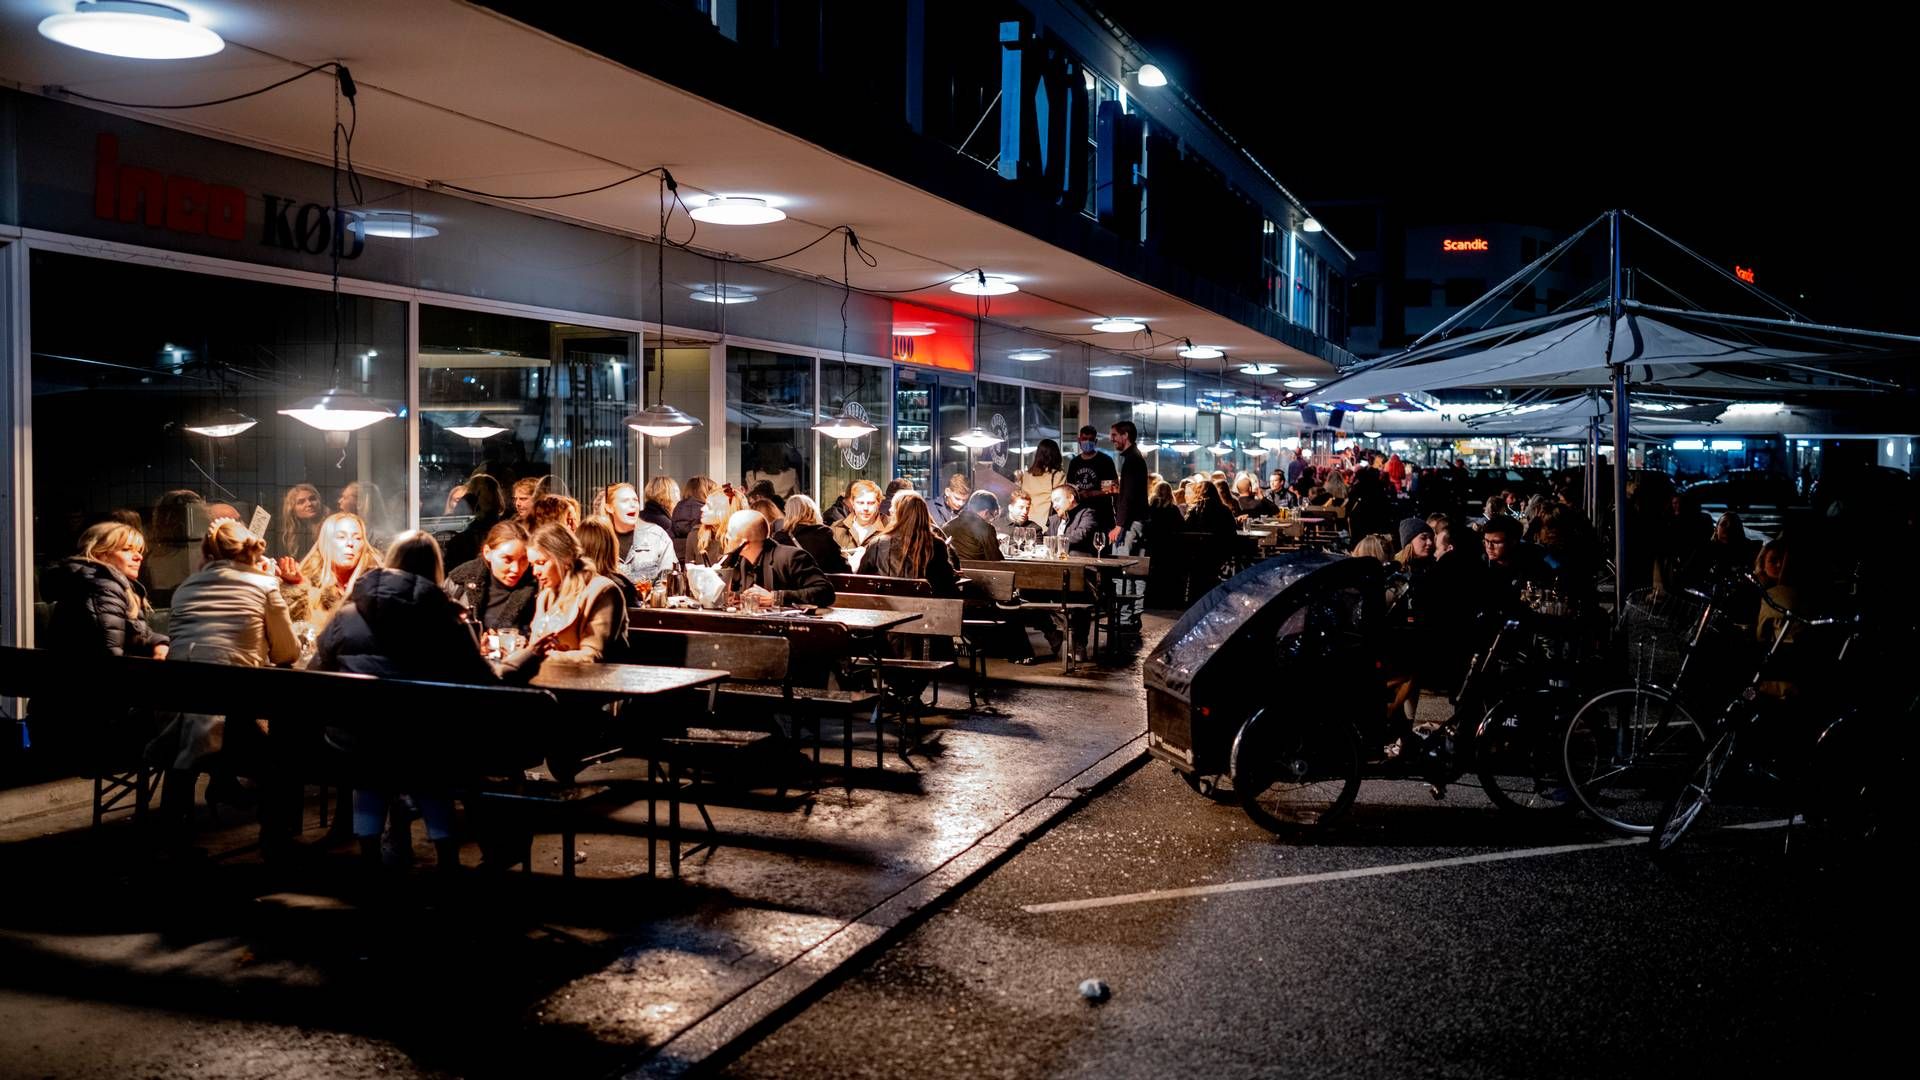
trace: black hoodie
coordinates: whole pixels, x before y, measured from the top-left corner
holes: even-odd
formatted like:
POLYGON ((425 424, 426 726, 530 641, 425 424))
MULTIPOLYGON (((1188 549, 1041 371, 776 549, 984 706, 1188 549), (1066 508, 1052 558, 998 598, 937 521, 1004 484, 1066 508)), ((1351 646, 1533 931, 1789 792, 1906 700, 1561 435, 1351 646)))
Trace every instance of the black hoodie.
POLYGON ((429 579, 402 570, 382 568, 364 572, 350 597, 333 615, 320 635, 309 669, 431 681, 494 684, 500 680, 480 653, 473 632, 461 618, 458 605, 429 579))
POLYGON ((43 571, 40 581, 41 596, 54 603, 45 648, 77 654, 151 656, 155 647, 167 643, 167 637, 153 633, 143 617, 129 613, 129 587, 144 601, 145 589, 137 582, 131 582, 119 571, 103 563, 75 556, 43 571))

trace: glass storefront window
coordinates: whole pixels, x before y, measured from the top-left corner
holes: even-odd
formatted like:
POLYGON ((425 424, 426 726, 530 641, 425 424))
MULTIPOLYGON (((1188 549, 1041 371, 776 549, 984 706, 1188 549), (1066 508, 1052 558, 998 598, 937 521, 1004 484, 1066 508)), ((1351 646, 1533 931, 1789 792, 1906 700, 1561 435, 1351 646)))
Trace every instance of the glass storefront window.
MULTIPOLYGON (((407 528, 407 444, 405 420, 382 420, 331 446, 324 434, 278 412, 333 382, 335 299, 321 291, 40 251, 31 256, 33 518, 33 562, 43 568, 69 556, 86 526, 116 517, 139 521, 148 549, 141 575, 156 605, 166 607, 178 583, 200 566, 199 541, 212 517, 231 515, 249 523, 263 509, 270 552, 304 557, 312 542, 308 533, 285 529, 290 492, 307 483, 319 489, 311 527, 347 499, 363 512, 378 540, 407 528), (243 422, 234 412, 256 421, 249 429, 220 437, 187 430, 216 419, 243 422)), ((406 304, 344 294, 338 299, 340 384, 400 407, 405 403, 406 304)))
POLYGON ((843 444, 819 435, 820 486, 817 500, 824 515, 851 482, 860 479, 870 480, 884 488, 892 475, 887 451, 891 417, 891 370, 886 367, 856 364, 842 365, 837 361, 822 361, 821 414, 827 417, 838 416, 844 403, 878 429, 872 435, 843 444))
POLYGON ((472 506, 450 497, 476 471, 494 476, 510 506, 516 480, 551 476, 550 490, 577 498, 590 513, 594 493, 611 483, 634 480, 633 434, 621 421, 637 407, 637 334, 422 304, 419 320, 421 527, 438 535, 460 530, 471 519, 472 506))
MULTIPOLYGON (((991 434, 1002 438, 1004 442, 978 452, 977 463, 997 474, 1011 485, 1022 464, 1023 447, 1021 401, 1022 389, 1017 386, 981 379, 978 391, 978 413, 980 425, 991 434)), ((979 477, 969 477, 974 487, 982 486, 979 477)))
POLYGON ((1117 455, 1109 438, 1110 426, 1121 420, 1131 420, 1133 416, 1133 402, 1099 397, 1092 397, 1089 422, 1097 429, 1098 436, 1096 441, 1102 452, 1115 459, 1117 468, 1117 455))
POLYGON ((771 482, 778 498, 812 491, 812 457, 815 408, 813 374, 814 362, 812 358, 744 348, 728 349, 726 378, 728 475, 715 478, 750 487, 764 479, 771 482))
MULTIPOLYGON (((709 424, 716 422, 711 416, 712 350, 705 346, 679 348, 648 348, 644 351, 646 368, 639 394, 641 404, 652 403, 659 394, 665 402, 709 424), (660 389, 661 363, 665 365, 664 391, 660 389)), ((639 441, 646 478, 664 475, 683 485, 694 476, 707 475, 709 453, 707 428, 703 427, 662 442, 655 442, 641 437, 639 441)))
POLYGON ((895 442, 896 460, 891 477, 909 480, 918 491, 928 491, 936 449, 932 415, 934 380, 930 375, 907 368, 897 370, 895 425, 895 442))
POLYGON ((1041 439, 1052 439, 1062 447, 1063 457, 1067 450, 1067 443, 1062 434, 1062 395, 1060 391, 1029 388, 1024 391, 1024 449, 1016 470, 1031 467, 1034 451, 1041 439))

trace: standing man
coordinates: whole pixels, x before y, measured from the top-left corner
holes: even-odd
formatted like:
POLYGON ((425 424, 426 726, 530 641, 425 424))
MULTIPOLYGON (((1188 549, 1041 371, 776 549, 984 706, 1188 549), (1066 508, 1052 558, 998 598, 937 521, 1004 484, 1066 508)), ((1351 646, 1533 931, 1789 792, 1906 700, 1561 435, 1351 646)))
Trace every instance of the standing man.
POLYGON ((1102 532, 1109 532, 1114 526, 1114 497, 1118 484, 1118 475, 1113 460, 1097 449, 1097 429, 1086 424, 1078 432, 1078 454, 1067 463, 1067 481, 1074 489, 1077 504, 1091 512, 1097 528, 1102 532))
POLYGON ((1129 419, 1113 423, 1109 435, 1120 456, 1118 472, 1118 488, 1114 505, 1114 523, 1109 532, 1109 541, 1115 551, 1125 550, 1130 553, 1143 537, 1148 514, 1147 467, 1143 456, 1136 446, 1137 428, 1129 419))

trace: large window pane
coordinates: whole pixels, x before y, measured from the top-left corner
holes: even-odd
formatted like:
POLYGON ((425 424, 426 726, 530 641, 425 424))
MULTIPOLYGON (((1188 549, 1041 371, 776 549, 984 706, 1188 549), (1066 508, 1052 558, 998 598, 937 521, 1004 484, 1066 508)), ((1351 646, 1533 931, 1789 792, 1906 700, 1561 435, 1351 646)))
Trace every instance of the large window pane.
POLYGON ((974 390, 970 379, 946 376, 940 379, 937 397, 937 408, 939 437, 936 441, 936 451, 939 455, 940 469, 930 481, 934 486, 929 495, 943 489, 953 475, 972 476, 971 467, 976 457, 976 453, 955 440, 967 433, 973 423, 971 406, 974 390))
MULTIPOLYGON (((1003 438, 1003 442, 979 452, 977 463, 1009 482, 1009 490, 1022 463, 1022 438, 1021 387, 982 379, 979 384, 978 414, 980 423, 990 434, 1003 438)), ((973 479, 974 487, 982 486, 979 479, 973 479)))
MULTIPOLYGON (((660 363, 665 363, 664 402, 710 424, 719 420, 709 416, 712 357, 708 347, 645 349, 647 368, 639 396, 644 403, 651 403, 659 393, 660 363)), ((695 475, 708 475, 708 436, 706 428, 697 428, 673 439, 648 445, 648 440, 639 440, 647 477, 666 475, 683 484, 695 475)))
POLYGON ((258 508, 272 516, 266 530, 272 551, 303 556, 311 540, 282 538, 286 497, 295 484, 313 484, 321 495, 315 514, 331 512, 351 489, 377 538, 406 528, 407 463, 404 420, 384 420, 329 445, 326 435, 276 411, 329 388, 339 356, 338 384, 399 405, 405 401, 406 307, 400 302, 348 296, 298 288, 35 251, 31 264, 34 561, 42 568, 71 554, 83 528, 112 515, 137 514, 149 548, 142 575, 156 603, 165 607, 175 586, 199 565, 199 541, 211 516, 232 513, 249 522, 258 508), (235 412, 257 421, 250 429, 217 437, 187 430, 219 420, 241 423, 235 412))
POLYGON ((847 485, 857 479, 867 479, 884 487, 892 475, 887 454, 891 417, 891 370, 886 367, 850 364, 843 367, 837 362, 823 362, 821 408, 824 415, 838 415, 844 401, 876 428, 875 434, 843 444, 820 436, 820 473, 819 502, 824 513, 844 491, 847 485))
POLYGON ((448 501, 453 489, 480 470, 498 479, 510 500, 511 485, 519 478, 553 476, 552 488, 576 498, 590 511, 594 493, 610 483, 634 480, 633 433, 621 422, 637 407, 636 334, 423 304, 420 314, 421 527, 440 533, 461 528, 470 517, 470 506, 448 501))
POLYGON ((811 459, 814 416, 813 359, 744 348, 729 348, 727 364, 727 426, 730 475, 718 478, 750 487, 762 479, 771 481, 779 498, 812 491, 811 459))
POLYGON ((908 480, 919 491, 926 492, 932 476, 936 441, 933 426, 935 381, 929 373, 903 367, 896 370, 895 444, 896 458, 892 476, 908 480))
POLYGON ((1068 440, 1062 435, 1062 395, 1059 391, 1028 388, 1024 393, 1024 410, 1023 453, 1017 464, 1022 469, 1032 466, 1034 452, 1041 439, 1051 439, 1061 446, 1063 455, 1070 452, 1068 440))

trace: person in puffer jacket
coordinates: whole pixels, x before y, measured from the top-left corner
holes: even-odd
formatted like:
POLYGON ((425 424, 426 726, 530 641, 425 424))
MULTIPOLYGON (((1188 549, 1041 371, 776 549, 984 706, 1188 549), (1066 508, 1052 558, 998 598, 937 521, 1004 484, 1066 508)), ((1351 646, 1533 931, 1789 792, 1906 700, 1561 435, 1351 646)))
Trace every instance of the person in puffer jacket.
POLYGON ((93 655, 140 656, 165 659, 169 638, 152 632, 146 620, 152 609, 138 575, 145 555, 145 538, 132 526, 110 521, 91 526, 80 536, 77 554, 41 574, 41 595, 55 604, 45 646, 58 651, 93 655))
MULTIPOLYGON (((110 520, 87 528, 78 540, 78 553, 41 573, 40 594, 54 605, 43 647, 68 656, 136 656, 165 659, 170 639, 151 630, 146 619, 152 610, 139 577, 147 545, 138 528, 110 520)), ((142 743, 153 734, 151 716, 117 708, 103 715, 82 686, 65 693, 42 697, 32 702, 34 738, 48 747, 85 742, 97 749, 111 751, 142 743)))
MULTIPOLYGON (((444 593, 441 550, 430 534, 414 531, 400 535, 386 554, 385 566, 362 573, 349 598, 336 611, 319 638, 309 670, 355 673, 377 677, 491 685, 500 682, 495 670, 481 654, 471 624, 464 620, 459 605, 444 593)), ((330 726, 327 739, 348 754, 354 763, 353 826, 364 859, 377 867, 381 862, 380 835, 393 794, 393 782, 402 776, 416 778, 452 768, 445 748, 418 736, 395 717, 330 726)), ((438 869, 451 871, 459 868, 459 843, 453 838, 451 800, 443 793, 424 791, 415 795, 437 853, 438 869)))

